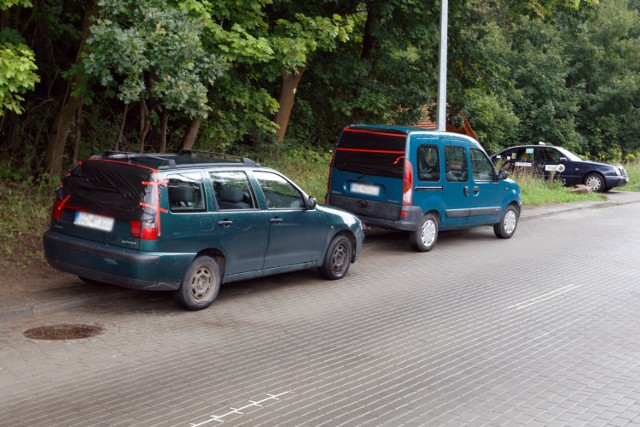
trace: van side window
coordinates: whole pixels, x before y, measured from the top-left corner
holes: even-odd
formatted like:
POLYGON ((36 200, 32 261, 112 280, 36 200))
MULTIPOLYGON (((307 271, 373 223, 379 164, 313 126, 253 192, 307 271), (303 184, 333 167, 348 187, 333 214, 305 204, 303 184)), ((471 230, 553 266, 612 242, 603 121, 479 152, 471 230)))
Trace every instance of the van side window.
POLYGON ((184 212, 205 211, 205 201, 203 189, 202 176, 200 173, 192 172, 188 173, 173 174, 167 176, 167 185, 170 209, 174 212, 184 212))
POLYGON ((468 178, 468 167, 465 148, 460 146, 444 146, 445 164, 445 174, 448 182, 466 182, 468 178))
POLYGON ((239 171, 231 171, 227 172, 210 172, 210 178, 214 189, 215 199, 220 210, 245 209, 251 209, 256 207, 255 199, 251 190, 247 175, 243 172, 239 171))
POLYGON ((491 161, 484 152, 475 148, 470 148, 471 168, 474 181, 493 181, 495 172, 493 165, 491 161))
POLYGON ((421 181, 440 181, 440 165, 438 147, 435 145, 422 145, 418 147, 417 159, 418 161, 418 176, 421 181))
POLYGON ((288 209, 295 208, 297 209, 305 207, 304 200, 301 193, 289 182, 279 175, 269 172, 254 172, 255 177, 259 183, 266 200, 268 209, 288 209))

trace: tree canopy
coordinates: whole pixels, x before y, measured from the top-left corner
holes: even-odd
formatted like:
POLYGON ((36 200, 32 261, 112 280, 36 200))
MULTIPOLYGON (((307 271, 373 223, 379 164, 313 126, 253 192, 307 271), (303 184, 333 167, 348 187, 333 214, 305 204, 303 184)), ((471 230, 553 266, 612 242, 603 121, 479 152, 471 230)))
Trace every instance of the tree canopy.
MULTIPOLYGON (((143 3, 130 0, 52 0, 32 4, 29 0, 0 0, 0 152, 5 160, 2 166, 59 175, 77 159, 106 149, 166 151, 193 147, 218 151, 255 150, 263 144, 295 144, 321 149, 334 143, 341 128, 354 122, 415 124, 427 109, 436 108, 440 2, 411 0, 322 0, 312 3, 293 0, 152 0, 143 3)), ((452 122, 463 111, 489 153, 505 146, 542 141, 566 147, 593 158, 623 160, 640 152, 640 3, 636 0, 462 0, 449 3, 448 110, 452 122)))

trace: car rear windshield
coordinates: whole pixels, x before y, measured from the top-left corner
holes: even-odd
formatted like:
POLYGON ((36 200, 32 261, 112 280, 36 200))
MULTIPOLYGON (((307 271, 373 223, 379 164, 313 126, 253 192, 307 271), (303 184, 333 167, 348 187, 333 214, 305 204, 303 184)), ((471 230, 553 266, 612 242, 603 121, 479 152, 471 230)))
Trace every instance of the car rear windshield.
POLYGON ((78 163, 70 173, 63 180, 57 191, 57 196, 62 200, 67 199, 66 205, 87 209, 93 212, 108 214, 123 220, 132 220, 153 221, 157 211, 157 187, 154 183, 154 175, 155 169, 119 161, 96 159, 89 159, 78 163))
POLYGON ((392 132, 345 128, 336 149, 333 166, 340 170, 363 174, 378 175, 397 178, 403 178, 403 169, 405 149, 406 134, 392 132))

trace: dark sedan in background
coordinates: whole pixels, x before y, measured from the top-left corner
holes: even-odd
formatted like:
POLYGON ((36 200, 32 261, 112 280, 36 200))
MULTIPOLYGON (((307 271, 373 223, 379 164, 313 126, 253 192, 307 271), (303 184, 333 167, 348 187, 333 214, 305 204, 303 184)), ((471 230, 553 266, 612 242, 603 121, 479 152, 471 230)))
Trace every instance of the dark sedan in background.
POLYGON ((504 169, 511 172, 518 170, 531 170, 536 174, 545 178, 555 177, 563 180, 565 186, 574 186, 580 184, 587 185, 593 192, 606 192, 613 188, 626 185, 629 180, 628 176, 623 166, 584 160, 575 154, 562 147, 539 144, 540 145, 524 145, 511 147, 490 156, 494 163, 504 169))

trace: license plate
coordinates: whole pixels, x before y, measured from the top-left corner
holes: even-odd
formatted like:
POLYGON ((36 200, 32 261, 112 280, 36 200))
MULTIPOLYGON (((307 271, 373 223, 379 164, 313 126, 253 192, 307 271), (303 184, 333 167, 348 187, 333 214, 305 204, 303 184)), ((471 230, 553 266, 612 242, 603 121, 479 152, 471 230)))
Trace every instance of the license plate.
POLYGON ((375 185, 358 183, 352 183, 350 188, 352 192, 362 194, 374 196, 380 196, 380 187, 375 185))
POLYGON ((104 216, 80 211, 76 211, 75 217, 74 224, 80 226, 109 232, 112 231, 114 223, 114 218, 104 216))

